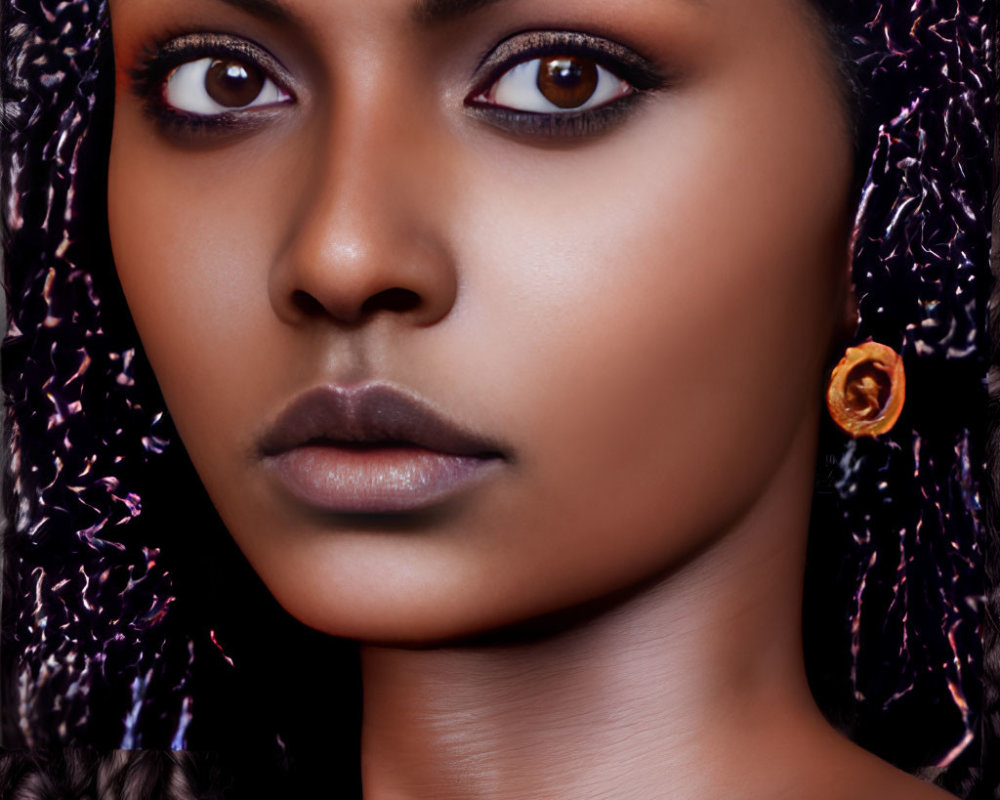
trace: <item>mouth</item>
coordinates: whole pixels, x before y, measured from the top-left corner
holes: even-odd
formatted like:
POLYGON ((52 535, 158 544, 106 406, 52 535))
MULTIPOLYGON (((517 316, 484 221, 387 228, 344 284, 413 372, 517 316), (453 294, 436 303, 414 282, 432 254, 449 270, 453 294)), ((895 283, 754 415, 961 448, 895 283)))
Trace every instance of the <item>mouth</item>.
POLYGON ((507 457, 495 442, 466 430, 417 397, 388 383, 366 383, 349 387, 325 386, 312 389, 294 399, 280 414, 258 442, 258 456, 282 489, 311 508, 325 513, 358 514, 394 514, 426 509, 473 488, 495 472, 507 457))

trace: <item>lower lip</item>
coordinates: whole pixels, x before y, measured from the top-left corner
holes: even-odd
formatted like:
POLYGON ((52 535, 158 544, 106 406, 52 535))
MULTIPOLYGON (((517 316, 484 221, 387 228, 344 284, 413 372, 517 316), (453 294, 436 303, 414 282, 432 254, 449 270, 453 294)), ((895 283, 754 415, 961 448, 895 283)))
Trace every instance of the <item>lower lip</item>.
POLYGON ((363 449, 342 448, 334 446, 308 446, 269 457, 265 461, 283 486, 296 498, 321 511, 335 513, 401 513, 425 509, 475 486, 497 467, 500 458, 450 455, 418 448, 394 447, 363 449))

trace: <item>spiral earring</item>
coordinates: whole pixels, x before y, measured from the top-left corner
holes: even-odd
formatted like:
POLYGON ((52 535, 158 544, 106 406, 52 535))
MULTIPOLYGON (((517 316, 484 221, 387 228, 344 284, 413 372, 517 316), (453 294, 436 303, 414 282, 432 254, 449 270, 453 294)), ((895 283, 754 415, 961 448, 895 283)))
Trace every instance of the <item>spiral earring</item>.
POLYGON ((835 423, 852 437, 869 436, 874 437, 888 432, 899 418, 905 399, 905 376, 902 357, 891 348, 873 341, 869 341, 854 347, 848 347, 844 356, 832 371, 826 397, 828 410, 835 423))

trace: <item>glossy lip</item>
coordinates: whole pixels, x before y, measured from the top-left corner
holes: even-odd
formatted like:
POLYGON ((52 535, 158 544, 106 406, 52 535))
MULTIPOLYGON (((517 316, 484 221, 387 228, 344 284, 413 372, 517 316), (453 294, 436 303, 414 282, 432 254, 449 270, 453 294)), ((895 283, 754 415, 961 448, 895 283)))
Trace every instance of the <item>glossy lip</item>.
POLYGON ((493 441, 464 430, 419 398, 389 383, 367 383, 354 386, 324 386, 306 391, 287 406, 260 439, 257 453, 271 473, 292 496, 318 510, 334 513, 371 514, 401 513, 425 509, 479 483, 505 460, 504 452, 493 441))

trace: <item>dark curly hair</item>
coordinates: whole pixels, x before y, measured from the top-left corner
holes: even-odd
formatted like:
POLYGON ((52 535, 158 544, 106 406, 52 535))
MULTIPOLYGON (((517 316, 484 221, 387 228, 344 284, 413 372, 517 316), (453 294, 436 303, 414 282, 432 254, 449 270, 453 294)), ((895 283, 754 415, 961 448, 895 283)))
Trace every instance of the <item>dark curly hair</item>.
MULTIPOLYGON (((6 523, 0 690, 4 746, 42 752, 70 747, 229 750, 230 773, 289 792, 294 775, 308 788, 317 761, 334 770, 345 795, 360 794, 357 772, 360 686, 353 646, 307 630, 280 610, 232 543, 203 493, 168 417, 114 275, 104 208, 114 76, 106 0, 2 0, 2 186, 4 253, 9 326, 2 353, 6 416, 4 492, 6 523), (316 706, 333 709, 319 726, 310 715, 316 706), (343 665, 339 676, 317 668, 333 662, 343 665)), ((873 337, 904 356, 910 390, 903 417, 891 434, 875 439, 848 439, 830 424, 823 428, 807 573, 805 639, 811 686, 829 718, 865 746, 910 771, 921 771, 968 795, 979 759, 982 563, 979 485, 982 476, 989 183, 987 119, 991 95, 987 0, 820 0, 815 3, 831 32, 855 129, 858 200, 852 272, 860 316, 855 342, 873 337)), ((55 758, 66 780, 94 780, 132 767, 115 753, 88 767, 72 752, 55 758)), ((23 783, 43 756, 8 755, 0 780, 23 783)), ((196 774, 196 761, 143 755, 145 768, 196 774)))

